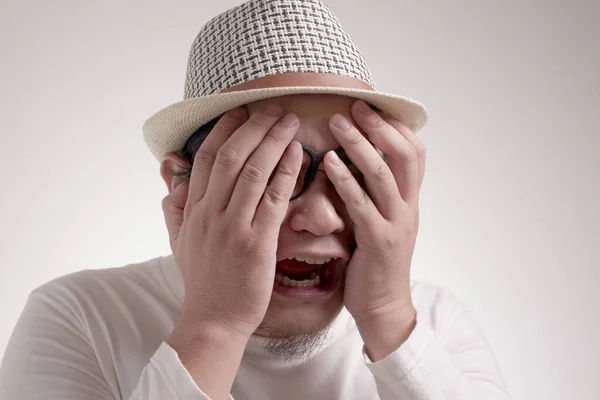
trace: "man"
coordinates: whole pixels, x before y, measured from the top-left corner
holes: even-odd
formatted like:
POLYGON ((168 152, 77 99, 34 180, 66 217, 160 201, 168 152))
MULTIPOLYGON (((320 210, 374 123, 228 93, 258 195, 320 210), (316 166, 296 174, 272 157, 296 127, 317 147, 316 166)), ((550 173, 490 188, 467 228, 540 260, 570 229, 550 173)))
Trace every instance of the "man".
POLYGON ((55 280, 33 291, 9 344, 0 375, 0 392, 9 399, 258 399, 508 399, 508 394, 490 348, 467 313, 447 292, 427 284, 410 282, 410 266, 418 229, 418 200, 425 167, 425 148, 414 133, 426 123, 424 106, 406 98, 376 91, 365 60, 330 10, 319 1, 252 0, 214 18, 202 30, 191 48, 184 100, 157 113, 144 124, 145 140, 161 164, 161 175, 170 191, 162 203, 174 255, 120 268, 81 272, 55 280))

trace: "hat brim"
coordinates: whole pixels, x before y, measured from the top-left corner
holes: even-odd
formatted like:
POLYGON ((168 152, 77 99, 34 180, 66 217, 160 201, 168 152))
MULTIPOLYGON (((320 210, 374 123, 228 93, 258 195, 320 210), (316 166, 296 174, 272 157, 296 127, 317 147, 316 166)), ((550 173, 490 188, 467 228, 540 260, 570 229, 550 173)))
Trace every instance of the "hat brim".
POLYGON ((349 88, 309 86, 296 86, 292 87, 261 88, 242 91, 233 91, 184 100, 169 106, 157 112, 146 121, 143 126, 143 134, 146 142, 151 151, 158 161, 162 162, 166 153, 173 152, 181 152, 188 138, 202 125, 236 107, 268 98, 297 94, 329 94, 345 96, 363 100, 368 103, 373 104, 387 114, 397 119, 416 133, 424 126, 427 120, 427 111, 422 104, 406 97, 374 91, 349 88))

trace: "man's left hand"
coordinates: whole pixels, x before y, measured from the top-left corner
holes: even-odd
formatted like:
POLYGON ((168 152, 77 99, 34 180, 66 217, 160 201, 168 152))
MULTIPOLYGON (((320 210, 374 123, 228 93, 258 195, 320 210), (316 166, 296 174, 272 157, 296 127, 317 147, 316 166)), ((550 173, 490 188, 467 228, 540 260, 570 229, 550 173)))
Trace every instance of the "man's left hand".
POLYGON ((362 132, 345 118, 336 113, 330 120, 331 131, 351 161, 362 173, 367 190, 362 188, 348 168, 332 150, 325 157, 326 172, 346 206, 349 215, 354 224, 354 233, 357 247, 347 266, 344 297, 344 304, 355 320, 371 360, 377 361, 387 356, 407 340, 416 324, 416 311, 412 302, 410 288, 410 268, 419 225, 418 201, 425 168, 425 147, 412 131, 397 120, 374 111, 364 101, 357 101, 352 107, 352 115, 362 132), (386 156, 387 162, 377 148, 386 156))

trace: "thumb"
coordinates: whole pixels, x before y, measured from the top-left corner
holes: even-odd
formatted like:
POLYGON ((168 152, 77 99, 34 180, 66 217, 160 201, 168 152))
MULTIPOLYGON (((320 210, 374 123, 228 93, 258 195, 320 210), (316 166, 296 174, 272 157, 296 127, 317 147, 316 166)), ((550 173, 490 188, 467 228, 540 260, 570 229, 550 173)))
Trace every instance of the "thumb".
POLYGON ((162 207, 169 236, 169 239, 172 251, 175 252, 175 245, 182 225, 184 220, 184 211, 188 195, 189 185, 189 181, 184 181, 175 187, 162 201, 162 207))

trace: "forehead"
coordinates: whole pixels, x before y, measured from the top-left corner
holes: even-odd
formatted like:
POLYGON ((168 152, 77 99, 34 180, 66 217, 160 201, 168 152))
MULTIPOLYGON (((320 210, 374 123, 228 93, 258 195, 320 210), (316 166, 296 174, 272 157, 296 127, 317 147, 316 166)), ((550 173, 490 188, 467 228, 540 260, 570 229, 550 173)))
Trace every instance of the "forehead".
POLYGON ((282 96, 256 101, 247 105, 248 111, 254 111, 269 104, 274 103, 280 104, 286 112, 293 112, 302 114, 309 113, 316 113, 325 111, 334 112, 338 112, 349 111, 351 104, 357 100, 350 97, 330 94, 296 94, 292 95, 282 96))
POLYGON ((295 95, 282 96, 258 101, 246 105, 250 116, 257 111, 263 109, 270 104, 276 103, 281 105, 285 113, 293 113, 298 116, 300 123, 300 127, 295 139, 296 140, 318 151, 325 151, 339 147, 339 145, 331 133, 329 127, 329 120, 333 115, 337 113, 341 114, 347 118, 356 126, 351 114, 351 106, 357 100, 352 98, 344 96, 324 94, 301 94, 295 95))

